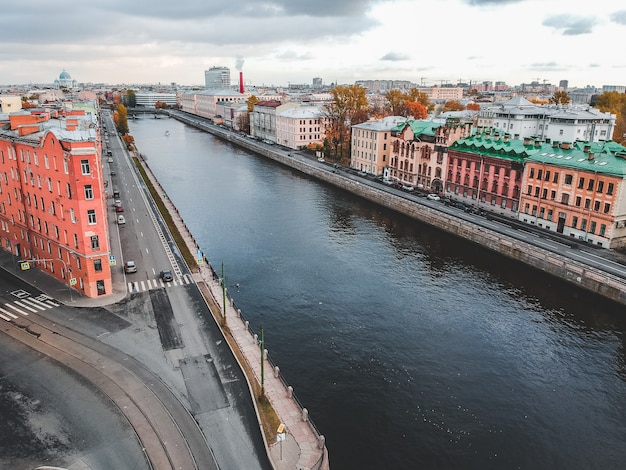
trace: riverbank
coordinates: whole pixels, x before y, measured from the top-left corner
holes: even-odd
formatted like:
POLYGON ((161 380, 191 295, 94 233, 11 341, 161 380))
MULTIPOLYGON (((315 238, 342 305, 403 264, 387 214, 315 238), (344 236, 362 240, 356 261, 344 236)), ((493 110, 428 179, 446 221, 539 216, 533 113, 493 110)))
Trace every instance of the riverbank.
POLYGON ((311 165, 306 161, 290 157, 284 150, 277 150, 271 146, 259 144, 256 140, 213 125, 208 125, 193 116, 175 112, 170 114, 175 119, 206 131, 234 144, 315 178, 352 193, 377 204, 464 239, 566 281, 578 287, 626 306, 626 280, 598 268, 527 242, 485 228, 468 220, 458 218, 381 189, 332 171, 332 167, 311 165))
POLYGON ((134 160, 169 228, 210 310, 246 376, 270 459, 276 470, 326 470, 330 468, 328 451, 325 444, 325 438, 315 427, 306 408, 302 408, 294 395, 292 387, 288 386, 282 377, 279 368, 267 361, 267 349, 262 360, 258 335, 252 333, 248 323, 229 295, 223 292, 219 276, 205 257, 199 265, 196 260, 199 247, 180 214, 163 189, 145 161, 135 154, 134 160), (225 294, 224 302, 219 301, 225 294))

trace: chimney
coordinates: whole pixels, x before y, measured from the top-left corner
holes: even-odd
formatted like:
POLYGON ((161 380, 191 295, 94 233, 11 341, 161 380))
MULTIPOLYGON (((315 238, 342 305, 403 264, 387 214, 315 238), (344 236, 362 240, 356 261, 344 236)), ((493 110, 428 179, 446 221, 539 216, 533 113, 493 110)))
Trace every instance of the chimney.
POLYGON ((594 160, 594 153, 590 152, 588 154, 588 159, 589 161, 594 160))
POLYGON ((243 73, 244 72, 240 71, 239 76, 239 91, 242 95, 244 92, 244 86, 243 77, 243 73))

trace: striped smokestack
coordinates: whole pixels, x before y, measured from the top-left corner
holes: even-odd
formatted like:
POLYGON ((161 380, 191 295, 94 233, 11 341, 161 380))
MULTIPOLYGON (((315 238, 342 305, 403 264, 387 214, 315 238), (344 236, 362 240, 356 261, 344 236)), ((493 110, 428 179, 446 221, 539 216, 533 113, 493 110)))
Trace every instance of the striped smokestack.
POLYGON ((244 72, 240 71, 239 76, 239 91, 242 95, 244 92, 244 86, 243 77, 243 73, 244 72))

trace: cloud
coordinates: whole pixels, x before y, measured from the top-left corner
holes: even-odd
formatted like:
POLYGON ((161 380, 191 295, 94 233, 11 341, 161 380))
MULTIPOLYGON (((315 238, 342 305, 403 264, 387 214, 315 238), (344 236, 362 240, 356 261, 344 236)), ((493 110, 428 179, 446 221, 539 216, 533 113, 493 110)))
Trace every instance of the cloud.
POLYGON ((592 17, 578 17, 570 15, 557 15, 546 18, 543 22, 542 25, 562 31, 563 35, 570 36, 570 35, 591 34, 593 26, 597 25, 597 20, 592 17))
POLYGON ((389 52, 380 58, 380 60, 387 61, 403 61, 408 60, 411 58, 407 55, 402 53, 396 52, 389 52))
POLYGON ((501 5, 521 2, 526 0, 462 0, 466 3, 472 6, 495 5, 501 5))
POLYGON ((611 21, 612 21, 618 24, 625 25, 626 25, 626 10, 623 10, 612 13, 610 16, 611 21))

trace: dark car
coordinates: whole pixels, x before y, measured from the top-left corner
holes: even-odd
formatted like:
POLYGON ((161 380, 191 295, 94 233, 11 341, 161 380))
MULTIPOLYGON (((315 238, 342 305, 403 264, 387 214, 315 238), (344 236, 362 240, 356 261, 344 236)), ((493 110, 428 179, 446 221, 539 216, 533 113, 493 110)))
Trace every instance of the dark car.
POLYGON ((164 270, 160 272, 160 278, 165 282, 172 282, 173 280, 173 276, 170 270, 164 270))
POLYGON ((468 207, 467 205, 461 202, 457 201, 455 201, 453 205, 457 208, 466 211, 468 207))

